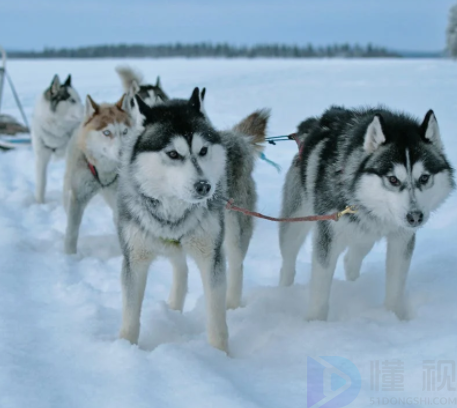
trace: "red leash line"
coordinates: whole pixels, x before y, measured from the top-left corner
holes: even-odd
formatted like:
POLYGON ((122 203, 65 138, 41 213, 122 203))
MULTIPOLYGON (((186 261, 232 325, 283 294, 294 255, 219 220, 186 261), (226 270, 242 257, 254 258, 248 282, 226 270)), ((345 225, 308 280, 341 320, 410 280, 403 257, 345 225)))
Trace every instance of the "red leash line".
POLYGON ((264 215, 260 213, 247 210, 237 206, 233 204, 233 199, 229 199, 226 205, 227 209, 242 213, 246 215, 271 221, 278 222, 299 222, 322 221, 329 220, 338 221, 342 215, 348 214, 352 214, 356 212, 352 206, 348 206, 342 211, 327 215, 315 215, 303 217, 289 218, 277 218, 264 215))

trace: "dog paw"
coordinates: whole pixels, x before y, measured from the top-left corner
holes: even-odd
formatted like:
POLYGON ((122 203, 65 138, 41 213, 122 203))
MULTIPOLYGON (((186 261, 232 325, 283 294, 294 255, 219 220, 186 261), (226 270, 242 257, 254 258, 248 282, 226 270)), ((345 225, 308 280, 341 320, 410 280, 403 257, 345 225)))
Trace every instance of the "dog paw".
POLYGON ((124 339, 128 341, 132 344, 137 344, 138 342, 139 333, 139 329, 137 330, 133 330, 121 329, 120 333, 119 334, 119 338, 124 339))
POLYGON ((283 287, 287 287, 293 285, 295 276, 295 270, 290 270, 283 268, 281 268, 279 286, 283 287))
POLYGON ((226 306, 227 310, 231 310, 239 308, 241 305, 241 299, 237 297, 229 297, 228 295, 226 302, 226 306))
POLYGON ((318 310, 312 310, 307 313, 306 321, 325 321, 327 320, 328 312, 327 310, 320 309, 318 310))
POLYGON ((208 341, 211 346, 224 352, 228 355, 228 330, 226 326, 222 331, 212 332, 208 332, 208 341))
POLYGON ((358 279, 360 275, 361 274, 357 271, 351 270, 345 270, 345 274, 347 282, 348 281, 354 281, 358 279))

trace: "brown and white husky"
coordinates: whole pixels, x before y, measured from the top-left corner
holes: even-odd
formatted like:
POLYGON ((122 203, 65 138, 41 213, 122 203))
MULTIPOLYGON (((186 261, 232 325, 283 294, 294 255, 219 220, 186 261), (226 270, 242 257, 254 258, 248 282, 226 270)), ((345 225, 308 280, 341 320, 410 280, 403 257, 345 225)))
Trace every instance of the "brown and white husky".
POLYGON ((127 137, 133 128, 126 105, 129 98, 124 95, 116 104, 98 104, 88 95, 86 99, 85 119, 73 136, 68 146, 65 177, 64 182, 64 204, 67 214, 67 226, 65 240, 65 253, 76 253, 79 229, 85 207, 88 203, 97 193, 101 193, 107 203, 113 210, 115 219, 117 218, 116 205, 116 197, 119 157, 122 139, 127 137))

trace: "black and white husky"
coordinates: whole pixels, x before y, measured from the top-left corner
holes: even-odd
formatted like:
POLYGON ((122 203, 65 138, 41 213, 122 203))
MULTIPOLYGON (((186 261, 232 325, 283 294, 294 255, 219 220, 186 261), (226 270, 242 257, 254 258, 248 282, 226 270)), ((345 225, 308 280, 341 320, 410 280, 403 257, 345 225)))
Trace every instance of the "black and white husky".
POLYGON ((86 111, 84 121, 74 134, 68 146, 64 184, 64 204, 67 214, 67 226, 65 240, 65 252, 71 254, 76 253, 79 229, 85 207, 96 194, 100 193, 114 212, 114 218, 117 219, 117 212, 116 197, 120 150, 122 143, 122 139, 129 137, 129 133, 133 128, 126 106, 129 102, 125 94, 116 104, 98 104, 88 95, 86 99, 86 111))
POLYGON ((35 194, 37 202, 43 203, 45 199, 45 195, 47 174, 47 167, 52 156, 64 157, 67 145, 74 131, 81 122, 83 115, 83 107, 79 95, 72 86, 70 74, 62 85, 57 74, 55 75, 49 88, 47 88, 37 101, 34 112, 31 132, 33 148, 35 156, 36 178, 36 192, 35 194))
POLYGON ((157 77, 155 85, 144 83, 143 75, 138 70, 126 65, 122 65, 115 68, 121 79, 125 94, 133 89, 135 93, 137 93, 146 104, 151 107, 154 105, 168 101, 169 98, 162 87, 160 77, 157 77))
POLYGON ((298 127, 303 145, 301 156, 296 156, 288 172, 283 192, 282 217, 294 217, 315 214, 327 214, 342 210, 348 205, 355 205, 358 213, 344 216, 339 222, 325 221, 314 223, 287 223, 280 226, 280 246, 283 260, 280 279, 280 285, 290 285, 294 282, 296 258, 308 232, 314 227, 311 282, 308 318, 322 320, 327 318, 331 285, 338 257, 347 248, 344 260, 346 279, 353 280, 358 279, 362 261, 378 239, 387 237, 386 285, 385 304, 386 308, 393 311, 400 317, 404 317, 403 298, 407 274, 414 248, 416 231, 426 223, 431 213, 442 204, 454 188, 453 171, 445 155, 437 121, 433 112, 429 111, 421 123, 408 115, 393 112, 383 108, 375 109, 351 110, 333 106, 319 118, 310 118, 298 127))
POLYGON ((194 258, 200 270, 206 299, 208 341, 213 346, 227 352, 228 332, 226 322, 226 307, 237 307, 240 302, 242 286, 242 267, 253 229, 253 221, 244 215, 226 213, 221 197, 232 196, 239 205, 251 209, 255 208, 256 196, 255 184, 251 174, 259 146, 264 140, 268 115, 267 111, 258 111, 248 117, 232 130, 224 132, 215 131, 203 111, 202 96, 197 87, 189 100, 172 100, 150 108, 137 96, 131 115, 141 127, 140 134, 123 147, 118 194, 118 230, 124 257, 122 272, 123 313, 120 337, 135 343, 139 340, 140 314, 149 266, 156 257, 161 255, 169 258, 173 266, 174 281, 169 300, 171 309, 182 310, 187 290, 187 254, 194 258), (226 269, 223 244, 228 255, 229 267, 227 302, 226 297, 226 269))

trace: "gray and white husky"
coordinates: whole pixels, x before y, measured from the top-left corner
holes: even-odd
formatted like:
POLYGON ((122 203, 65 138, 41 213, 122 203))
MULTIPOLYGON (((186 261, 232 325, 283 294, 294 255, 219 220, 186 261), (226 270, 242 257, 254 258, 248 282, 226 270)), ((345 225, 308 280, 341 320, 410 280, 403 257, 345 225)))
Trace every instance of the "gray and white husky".
POLYGON ((308 232, 313 228, 312 273, 310 287, 309 319, 326 320, 328 313, 331 284, 338 257, 347 248, 344 260, 346 278, 353 281, 359 277, 362 261, 377 240, 387 237, 386 289, 385 306, 400 317, 404 317, 403 297, 407 275, 415 243, 415 234, 427 221, 431 213, 443 203, 454 187, 453 170, 446 158, 436 117, 432 111, 428 112, 422 122, 405 114, 393 112, 385 108, 353 110, 333 106, 319 118, 310 118, 299 126, 300 138, 304 144, 301 155, 296 156, 288 172, 283 192, 282 217, 294 217, 315 214, 327 214, 342 210, 348 205, 356 206, 357 213, 344 216, 339 222, 321 221, 314 223, 285 223, 280 226, 280 246, 283 259, 280 278, 280 285, 290 285, 294 282, 296 258, 308 232))
POLYGON ((45 199, 45 195, 47 174, 47 167, 52 156, 59 158, 64 157, 67 145, 74 131, 81 122, 83 114, 83 106, 78 94, 71 84, 71 78, 70 74, 62 85, 59 78, 56 74, 51 83, 50 87, 46 89, 37 102, 34 111, 31 131, 33 148, 35 156, 36 178, 36 192, 35 194, 37 202, 43 203, 45 199))
POLYGON ((117 212, 116 197, 120 150, 123 139, 129 137, 129 132, 133 129, 126 105, 130 102, 125 95, 115 104, 98 104, 88 95, 86 99, 86 111, 84 121, 73 136, 68 146, 64 184, 64 204, 67 214, 67 226, 65 240, 65 253, 76 253, 79 229, 85 207, 88 203, 97 193, 101 193, 105 200, 114 212, 114 218, 117 219, 117 212))
POLYGON ((159 75, 157 78, 155 85, 144 83, 143 75, 138 70, 126 65, 116 66, 116 71, 121 79, 125 94, 126 93, 132 90, 139 95, 146 104, 151 107, 154 105, 168 101, 169 98, 163 89, 159 75))
POLYGON ((172 100, 150 108, 136 95, 132 115, 142 128, 138 137, 132 139, 123 149, 118 192, 118 230, 124 257, 122 271, 123 313, 120 337, 136 343, 139 337, 141 309, 149 266, 156 257, 161 255, 167 257, 173 266, 174 278, 168 305, 173 309, 182 310, 187 290, 187 254, 194 258, 200 270, 206 299, 208 341, 213 346, 227 352, 228 332, 226 321, 226 307, 237 307, 240 302, 242 286, 243 262, 253 230, 253 221, 248 216, 225 212, 222 196, 232 197, 239 205, 251 209, 255 208, 256 198, 255 183, 251 175, 260 145, 265 139, 265 131, 269 114, 265 111, 255 112, 230 131, 220 132, 214 129, 204 113, 202 95, 197 87, 189 100, 172 100), (223 245, 227 253, 229 264, 228 288, 226 301, 226 267, 223 245))

